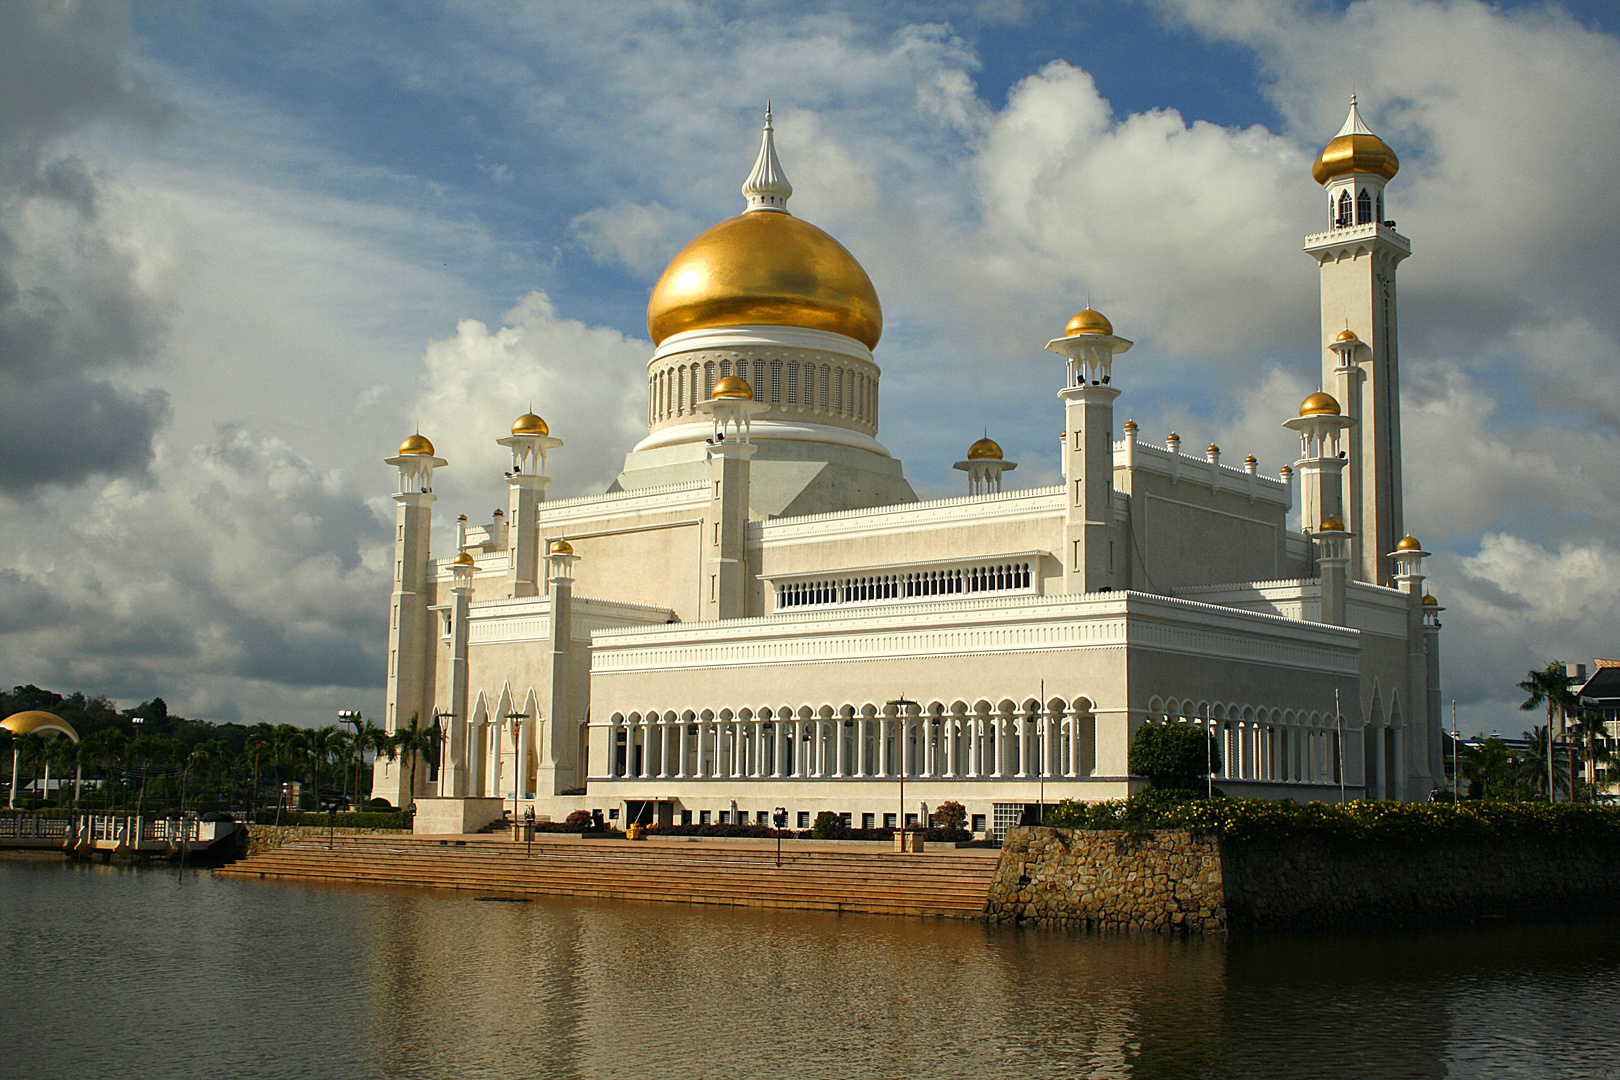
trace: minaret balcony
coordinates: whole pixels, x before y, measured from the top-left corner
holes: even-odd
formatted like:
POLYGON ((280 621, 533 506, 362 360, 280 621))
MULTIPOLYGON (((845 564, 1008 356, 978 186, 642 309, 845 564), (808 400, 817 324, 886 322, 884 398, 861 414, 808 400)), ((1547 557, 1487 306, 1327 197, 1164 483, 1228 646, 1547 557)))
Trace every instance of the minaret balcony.
POLYGON ((1411 255, 1410 240, 1387 224, 1380 222, 1370 222, 1306 235, 1303 249, 1323 263, 1372 253, 1375 246, 1381 242, 1394 249, 1398 259, 1411 255))

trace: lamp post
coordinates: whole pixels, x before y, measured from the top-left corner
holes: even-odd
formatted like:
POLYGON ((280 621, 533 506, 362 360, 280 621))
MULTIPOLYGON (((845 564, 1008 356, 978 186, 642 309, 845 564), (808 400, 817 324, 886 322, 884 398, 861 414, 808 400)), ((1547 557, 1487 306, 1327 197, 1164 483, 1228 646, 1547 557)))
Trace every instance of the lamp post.
POLYGON ((364 751, 364 747, 359 744, 359 739, 363 725, 363 718, 361 712, 357 710, 339 709, 337 715, 340 723, 345 723, 354 727, 356 742, 356 759, 354 771, 354 802, 357 806, 361 804, 360 793, 360 772, 364 751))
POLYGON ((904 816, 904 784, 906 772, 906 747, 905 743, 906 725, 906 709, 919 707, 917 702, 905 698, 903 692, 899 698, 889 701, 885 704, 896 708, 898 719, 896 744, 897 743, 899 790, 897 822, 896 828, 902 833, 905 831, 904 816))
POLYGON ((781 865, 781 855, 782 833, 788 819, 788 810, 784 807, 776 807, 773 814, 776 836, 776 865, 779 869, 781 865))
POLYGON ((451 711, 436 710, 433 715, 433 720, 437 743, 436 764, 438 791, 439 796, 445 796, 445 782, 447 749, 445 721, 453 719, 455 714, 451 711))
POLYGON ((1453 724, 1451 734, 1451 740, 1453 763, 1453 794, 1454 808, 1459 802, 1459 784, 1460 778, 1458 754, 1458 737, 1456 701, 1454 698, 1452 702, 1453 724))
MULTIPOLYGON (((141 786, 137 801, 137 816, 139 816, 143 808, 144 802, 145 770, 142 769, 141 786)), ((134 732, 134 741, 140 738, 144 717, 132 716, 131 721, 134 732)), ((15 786, 15 771, 13 777, 13 786, 15 786)))
POLYGON ((521 721, 526 720, 529 714, 521 712, 504 713, 502 718, 511 722, 511 734, 514 750, 514 774, 513 779, 514 789, 513 822, 517 820, 519 799, 522 793, 522 787, 526 762, 519 760, 521 721))

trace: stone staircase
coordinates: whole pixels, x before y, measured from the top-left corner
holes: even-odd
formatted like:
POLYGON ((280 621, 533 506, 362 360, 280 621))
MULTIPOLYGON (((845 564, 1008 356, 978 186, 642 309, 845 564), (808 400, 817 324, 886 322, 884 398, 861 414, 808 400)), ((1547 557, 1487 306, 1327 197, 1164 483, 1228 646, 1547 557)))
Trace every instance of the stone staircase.
POLYGON ((499 896, 562 895, 624 900, 806 909, 960 919, 983 919, 999 852, 983 849, 946 850, 940 853, 902 854, 888 850, 849 850, 847 846, 789 841, 778 868, 774 844, 741 846, 717 842, 684 842, 673 838, 654 841, 538 839, 528 852, 524 843, 469 838, 465 840, 412 837, 339 836, 335 838, 292 842, 215 871, 222 876, 458 889, 499 896))

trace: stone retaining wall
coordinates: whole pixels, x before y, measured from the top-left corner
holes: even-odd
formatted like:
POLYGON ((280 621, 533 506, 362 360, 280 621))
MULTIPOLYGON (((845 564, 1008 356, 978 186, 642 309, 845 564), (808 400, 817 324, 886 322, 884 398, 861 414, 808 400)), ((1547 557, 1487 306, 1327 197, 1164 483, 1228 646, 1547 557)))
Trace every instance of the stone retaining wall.
MULTIPOLYGON (((288 842, 306 840, 318 840, 326 837, 334 831, 326 827, 312 826, 272 826, 253 824, 244 827, 248 830, 249 841, 244 856, 251 856, 275 849, 288 842)), ((340 827, 335 829, 335 835, 410 835, 410 830, 371 828, 340 827)))
POLYGON ((1142 833, 1041 828, 1010 829, 1004 840, 1002 856, 989 892, 987 915, 993 921, 1030 922, 1098 930, 1221 931, 1228 927, 1220 849, 1213 839, 1175 831, 1142 833))
POLYGON ((1497 917, 1592 914, 1620 901, 1620 848, 1586 841, 1438 841, 1418 844, 1340 843, 1313 838, 1233 843, 1177 831, 1131 832, 1020 828, 1008 832, 986 909, 989 920, 1096 929, 1198 932, 1349 929, 1497 917))

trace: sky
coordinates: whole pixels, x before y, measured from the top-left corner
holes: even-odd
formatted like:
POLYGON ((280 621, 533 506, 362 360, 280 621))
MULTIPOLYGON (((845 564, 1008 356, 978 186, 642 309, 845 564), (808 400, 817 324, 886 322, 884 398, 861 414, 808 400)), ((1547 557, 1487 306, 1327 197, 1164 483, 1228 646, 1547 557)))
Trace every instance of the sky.
POLYGON ((1487 4, 1469 0, 1216 0, 771 3, 284 0, 250 3, 19 1, 0 5, 0 682, 103 693, 126 705, 161 694, 175 713, 219 721, 329 723, 341 707, 381 713, 394 475, 381 461, 418 426, 451 464, 436 478, 439 518, 484 517, 506 498, 498 436, 532 403, 567 445, 551 455, 552 498, 602 491, 644 429, 647 295, 667 259, 701 229, 738 212, 768 98, 796 213, 836 236, 863 262, 883 301, 883 439, 925 499, 964 490, 952 463, 987 428, 1031 487, 1056 482, 1061 364, 1042 348, 1089 298, 1135 346, 1115 370, 1121 418, 1278 469, 1298 447, 1282 424, 1320 377, 1317 279, 1301 240, 1323 224, 1310 162, 1342 124, 1350 93, 1402 161, 1386 207, 1414 248, 1399 274, 1406 525, 1432 553, 1429 586, 1443 606, 1444 691, 1465 734, 1528 728, 1514 685, 1531 666, 1620 654, 1620 259, 1620 204, 1605 189, 1620 172, 1620 15, 1607 1, 1487 4))

